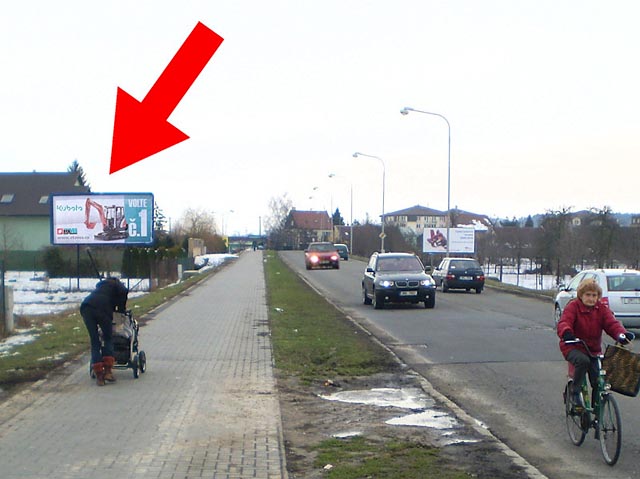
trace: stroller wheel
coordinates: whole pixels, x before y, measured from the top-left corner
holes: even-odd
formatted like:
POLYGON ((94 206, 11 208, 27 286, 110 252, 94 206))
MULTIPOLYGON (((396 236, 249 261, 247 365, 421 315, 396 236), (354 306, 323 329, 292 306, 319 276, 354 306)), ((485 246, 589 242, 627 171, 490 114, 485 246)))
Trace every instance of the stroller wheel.
POLYGON ((133 376, 137 379, 139 376, 139 359, 138 354, 135 354, 132 361, 133 376))
POLYGON ((146 371, 146 355, 144 351, 140 351, 138 355, 138 364, 140 372, 143 373, 146 371))

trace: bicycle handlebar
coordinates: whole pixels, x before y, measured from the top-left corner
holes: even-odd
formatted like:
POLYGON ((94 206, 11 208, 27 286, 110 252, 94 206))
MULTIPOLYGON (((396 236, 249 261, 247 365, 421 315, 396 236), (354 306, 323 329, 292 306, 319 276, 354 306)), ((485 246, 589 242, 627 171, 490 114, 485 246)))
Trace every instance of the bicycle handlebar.
MULTIPOLYGON (((581 343, 585 348, 587 352, 590 356, 595 357, 590 350, 586 342, 580 338, 576 338, 572 340, 563 340, 565 344, 579 344, 581 343)), ((620 347, 624 347, 626 345, 616 340, 615 343, 616 345, 620 345, 620 347)), ((633 340, 629 338, 629 342, 625 344, 631 344, 629 343, 633 340)))

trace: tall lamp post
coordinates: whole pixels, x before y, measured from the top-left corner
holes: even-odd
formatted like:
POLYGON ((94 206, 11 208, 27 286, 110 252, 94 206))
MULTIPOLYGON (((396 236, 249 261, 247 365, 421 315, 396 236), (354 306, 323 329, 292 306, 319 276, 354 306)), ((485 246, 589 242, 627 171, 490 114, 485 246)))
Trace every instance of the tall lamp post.
POLYGON ((382 221, 381 232, 380 236, 381 240, 381 253, 385 252, 384 248, 385 232, 385 177, 386 173, 385 164, 383 160, 379 157, 362 153, 361 152, 357 152, 353 154, 354 159, 360 156, 371 158, 379 160, 382 165, 382 221))
POLYGON ((446 255, 449 258, 450 233, 451 221, 451 211, 450 207, 451 187, 451 129, 450 124, 446 117, 440 114, 416 109, 409 107, 405 107, 399 112, 403 115, 408 115, 411 111, 439 117, 443 119, 446 123, 448 128, 448 146, 447 181, 447 232, 446 255))
MULTIPOLYGON (((350 183, 350 238, 350 242, 349 249, 352 255, 353 253, 353 183, 350 183)), ((331 173, 327 176, 330 178, 334 178, 338 176, 332 173, 331 173)))

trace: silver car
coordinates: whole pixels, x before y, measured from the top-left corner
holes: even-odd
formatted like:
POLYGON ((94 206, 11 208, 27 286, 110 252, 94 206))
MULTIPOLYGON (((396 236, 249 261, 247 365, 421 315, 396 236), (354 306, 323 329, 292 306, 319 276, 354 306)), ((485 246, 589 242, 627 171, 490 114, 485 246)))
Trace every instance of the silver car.
POLYGON ((568 302, 576 297, 577 288, 581 281, 592 278, 596 280, 603 290, 602 302, 608 305, 618 320, 620 320, 626 328, 640 328, 640 271, 627 269, 593 269, 584 270, 578 274, 566 285, 560 284, 558 288, 558 292, 554 300, 554 313, 555 325, 559 322, 562 312, 568 302))

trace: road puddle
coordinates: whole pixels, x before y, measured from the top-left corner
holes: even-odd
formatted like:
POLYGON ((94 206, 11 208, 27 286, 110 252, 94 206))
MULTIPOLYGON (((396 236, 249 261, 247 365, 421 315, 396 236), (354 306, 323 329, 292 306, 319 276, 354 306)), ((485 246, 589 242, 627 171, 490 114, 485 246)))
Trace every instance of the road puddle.
MULTIPOLYGON (((452 445, 464 443, 479 442, 478 440, 461 437, 456 432, 463 429, 457 419, 447 412, 437 408, 434 400, 425 394, 421 388, 375 388, 367 390, 342 391, 327 395, 319 395, 326 400, 356 404, 369 405, 375 407, 391 407, 410 410, 411 414, 399 416, 385 421, 388 425, 423 427, 439 433, 439 442, 443 445, 452 445)), ((332 435, 337 438, 347 438, 363 434, 358 431, 347 431, 332 435)))

